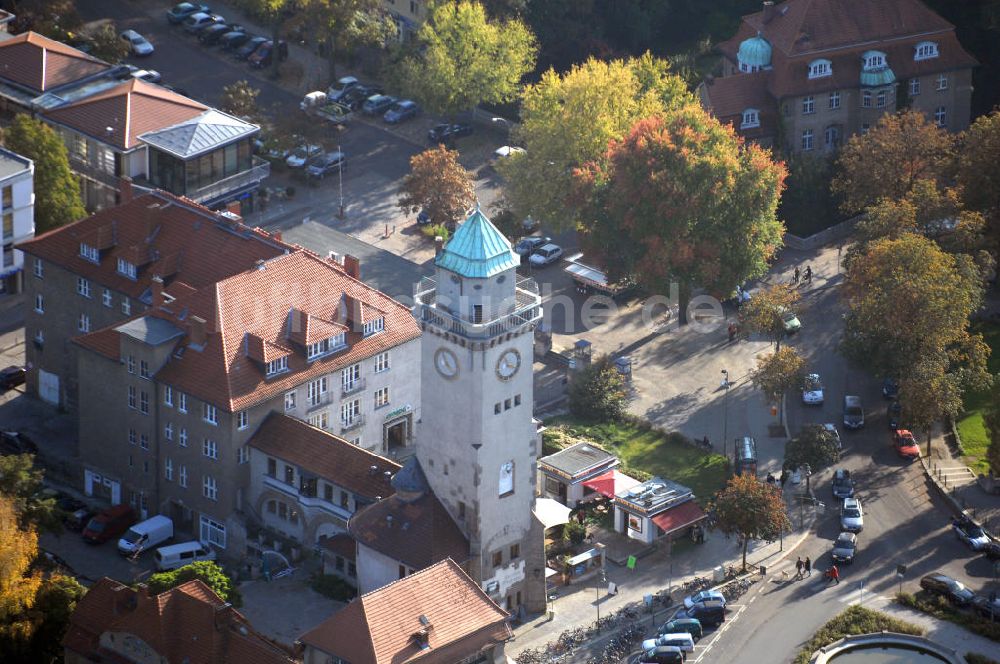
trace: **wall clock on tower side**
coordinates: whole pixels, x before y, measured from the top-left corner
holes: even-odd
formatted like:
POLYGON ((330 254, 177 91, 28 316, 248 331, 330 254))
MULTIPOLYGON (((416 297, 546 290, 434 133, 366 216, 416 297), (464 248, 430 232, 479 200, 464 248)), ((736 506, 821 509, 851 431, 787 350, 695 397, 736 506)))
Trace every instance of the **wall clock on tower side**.
POLYGON ((439 374, 446 379, 451 380, 455 379, 459 373, 459 364, 458 359, 454 352, 447 348, 442 347, 435 352, 434 359, 434 365, 439 374))
POLYGON ((521 355, 516 349, 509 349, 501 354, 497 362, 495 371, 498 378, 503 381, 507 381, 513 378, 520 367, 521 361, 521 355))

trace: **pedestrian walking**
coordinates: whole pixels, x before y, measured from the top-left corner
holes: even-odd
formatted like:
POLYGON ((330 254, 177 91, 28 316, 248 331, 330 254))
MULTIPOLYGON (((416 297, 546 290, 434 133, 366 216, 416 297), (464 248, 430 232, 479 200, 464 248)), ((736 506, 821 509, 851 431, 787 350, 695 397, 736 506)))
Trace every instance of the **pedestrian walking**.
POLYGON ((796 579, 801 579, 803 572, 804 563, 801 557, 798 557, 796 564, 797 573, 796 574, 796 579))
POLYGON ((807 556, 804 562, 804 568, 807 576, 811 576, 811 571, 812 565, 810 557, 807 556))
POLYGON ((839 578, 839 570, 836 565, 832 565, 828 572, 829 578, 836 582, 834 583, 838 585, 840 581, 839 578))
POLYGON ((794 283, 798 283, 800 279, 800 270, 798 266, 796 266, 794 270, 793 277, 793 281, 794 283))
POLYGON ((805 269, 804 275, 804 279, 806 283, 811 283, 811 279, 812 275, 811 265, 807 265, 805 269))

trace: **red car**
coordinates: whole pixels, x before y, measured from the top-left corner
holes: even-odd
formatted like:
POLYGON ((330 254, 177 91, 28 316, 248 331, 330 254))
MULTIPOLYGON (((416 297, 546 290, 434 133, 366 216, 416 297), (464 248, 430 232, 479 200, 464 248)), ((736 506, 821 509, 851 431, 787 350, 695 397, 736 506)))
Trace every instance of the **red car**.
POLYGON ((892 445, 898 455, 902 458, 910 460, 916 460, 920 455, 919 447, 914 436, 909 430, 900 429, 893 432, 892 437, 892 445))

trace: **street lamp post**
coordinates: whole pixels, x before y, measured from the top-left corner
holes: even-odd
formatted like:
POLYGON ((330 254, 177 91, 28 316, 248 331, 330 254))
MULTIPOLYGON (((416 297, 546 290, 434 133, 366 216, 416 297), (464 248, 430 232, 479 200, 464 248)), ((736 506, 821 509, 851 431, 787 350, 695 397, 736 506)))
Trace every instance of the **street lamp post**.
POLYGON ((597 611, 597 621, 596 626, 598 631, 600 631, 600 589, 601 583, 605 582, 607 578, 605 573, 602 569, 598 574, 595 575, 595 604, 597 611))
POLYGON ((729 374, 728 369, 722 369, 721 372, 724 377, 722 385, 725 389, 724 400, 724 425, 723 448, 723 453, 726 457, 728 462, 727 444, 728 438, 728 396, 730 387, 729 374))
MULTIPOLYGON (((342 220, 345 216, 345 212, 342 181, 343 157, 341 157, 341 162, 338 167, 338 177, 339 199, 339 211, 338 218, 342 220)), ((342 156, 341 146, 338 144, 338 150, 342 156)))

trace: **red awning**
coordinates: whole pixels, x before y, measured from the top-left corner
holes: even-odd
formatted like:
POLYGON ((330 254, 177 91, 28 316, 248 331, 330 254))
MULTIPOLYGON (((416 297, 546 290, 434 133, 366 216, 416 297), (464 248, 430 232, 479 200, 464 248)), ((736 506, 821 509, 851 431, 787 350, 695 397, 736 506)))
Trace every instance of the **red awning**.
POLYGON ((587 487, 609 498, 614 498, 615 492, 615 470, 610 470, 597 476, 583 482, 583 486, 587 487))
POLYGON ((652 521, 667 534, 691 525, 707 517, 700 507, 695 501, 691 500, 675 507, 669 509, 652 517, 652 521))

